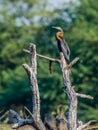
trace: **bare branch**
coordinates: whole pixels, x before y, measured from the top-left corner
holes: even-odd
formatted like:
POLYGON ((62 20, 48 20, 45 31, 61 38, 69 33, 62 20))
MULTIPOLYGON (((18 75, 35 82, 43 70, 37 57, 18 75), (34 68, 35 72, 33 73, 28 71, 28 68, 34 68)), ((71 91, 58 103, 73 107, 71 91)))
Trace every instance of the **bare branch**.
MULTIPOLYGON (((77 128, 77 122, 76 124, 77 120, 77 97, 75 92, 74 87, 73 88, 70 80, 70 76, 69 78, 70 74, 70 70, 68 69, 64 69, 67 67, 68 67, 66 59, 65 60, 64 55, 61 51, 60 53, 61 61, 61 66, 63 78, 65 90, 68 97, 69 105, 69 110, 67 116, 67 124, 68 130, 76 130, 77 128)), ((74 63, 73 61, 70 65, 71 67, 76 61, 76 59, 74 63)))
POLYGON ((25 119, 21 118, 17 112, 11 109, 9 110, 11 111, 9 111, 12 116, 13 119, 14 117, 17 121, 17 123, 15 123, 12 127, 12 129, 15 129, 26 124, 32 124, 33 122, 33 120, 31 119, 25 119))
POLYGON ((92 120, 78 127, 77 130, 82 130, 90 125, 91 123, 96 122, 96 120, 92 120))
POLYGON ((82 94, 78 93, 76 93, 76 96, 83 98, 93 99, 93 97, 89 95, 82 94))
POLYGON ((30 114, 33 119, 34 117, 32 113, 31 113, 29 109, 25 106, 26 107, 24 107, 26 111, 30 114))
POLYGON ((34 74, 37 74, 37 68, 36 55, 36 46, 34 44, 30 43, 30 56, 31 68, 34 74))
POLYGON ((30 83, 31 91, 32 89, 32 94, 33 108, 32 113, 33 111, 34 117, 36 117, 39 121, 40 115, 40 101, 38 87, 36 76, 37 72, 36 71, 37 67, 36 69, 37 65, 36 67, 37 63, 36 62, 36 55, 35 57, 36 53, 36 49, 35 45, 30 43, 30 58, 31 66, 30 68, 27 64, 23 64, 23 67, 27 70, 27 74, 29 74, 30 83))
POLYGON ((26 71, 26 72, 28 76, 29 81, 30 79, 30 71, 31 73, 29 65, 25 64, 22 64, 22 65, 26 71))
POLYGON ((71 62, 70 63, 70 64, 65 67, 68 69, 70 69, 79 59, 79 57, 77 57, 71 62))
POLYGON ((30 81, 30 85, 32 93, 32 97, 33 107, 32 113, 25 108, 30 114, 32 117, 33 123, 37 130, 46 130, 46 129, 43 123, 40 118, 40 99, 37 80, 36 76, 37 74, 37 69, 36 54, 36 46, 34 44, 30 43, 30 53, 29 51, 30 55, 30 61, 31 65, 30 68, 27 64, 23 64, 23 66, 25 69, 28 75, 30 81))
MULTIPOLYGON (((60 63, 60 60, 58 59, 48 57, 37 53, 36 55, 41 58, 43 58, 50 61, 58 63, 60 63)), ((30 51, 26 49, 23 49, 24 52, 30 53, 30 51)))
POLYGON ((12 117, 17 119, 17 121, 21 119, 21 118, 17 112, 11 109, 10 110, 9 112, 11 113, 12 117))
POLYGON ((22 64, 22 65, 26 71, 29 76, 30 73, 30 66, 26 64, 22 64))
POLYGON ((98 126, 90 126, 84 129, 85 130, 94 130, 92 129, 97 130, 98 128, 98 126))
POLYGON ((64 84, 65 90, 68 98, 69 104, 69 110, 67 116, 67 124, 68 130, 82 130, 88 126, 93 122, 95 122, 95 120, 90 121, 84 125, 81 121, 77 123, 77 103, 78 105, 77 97, 92 99, 93 99, 93 97, 89 95, 81 94, 75 92, 74 88, 71 83, 70 76, 70 69, 79 59, 79 57, 76 57, 73 61, 68 64, 70 53, 66 55, 66 53, 68 50, 67 46, 65 46, 64 51, 60 50, 60 59, 61 60, 52 58, 42 55, 36 53, 36 46, 34 44, 30 43, 30 51, 25 49, 22 50, 30 54, 30 66, 26 64, 23 64, 23 66, 26 71, 30 81, 30 85, 32 93, 32 99, 33 105, 32 114, 27 107, 24 108, 28 111, 32 118, 31 120, 27 119, 22 119, 18 114, 18 113, 12 110, 10 111, 17 120, 18 121, 13 128, 17 128, 22 125, 29 124, 33 123, 33 125, 36 129, 37 130, 46 130, 45 126, 42 121, 40 117, 40 99, 38 87, 37 78, 36 79, 37 71, 37 66, 36 57, 44 58, 45 59, 49 61, 49 66, 50 74, 52 71, 52 62, 55 62, 60 64, 62 72, 64 84))

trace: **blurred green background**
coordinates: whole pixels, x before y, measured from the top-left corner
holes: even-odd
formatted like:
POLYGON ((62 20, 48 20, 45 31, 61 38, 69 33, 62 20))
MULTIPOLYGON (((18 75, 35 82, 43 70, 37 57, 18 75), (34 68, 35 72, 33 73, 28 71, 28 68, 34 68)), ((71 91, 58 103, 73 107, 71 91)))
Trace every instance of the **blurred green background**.
MULTIPOLYGON (((83 94, 88 94, 94 97, 94 100, 82 99, 79 98, 78 109, 78 119, 85 121, 92 119, 98 120, 98 59, 98 0, 81 0, 69 1, 61 2, 61 0, 50 2, 52 0, 27 0, 0 0, 0 110, 7 109, 11 108, 14 104, 17 108, 20 106, 26 106, 30 108, 31 104, 31 94, 29 86, 28 78, 25 71, 22 66, 23 63, 29 63, 29 54, 23 52, 23 49, 29 49, 29 43, 35 43, 37 47, 37 52, 44 55, 56 58, 59 58, 59 55, 55 38, 56 31, 51 26, 61 26, 64 30, 65 34, 64 36, 69 45, 71 52, 71 60, 78 56, 81 60, 71 68, 72 73, 71 78, 72 83, 75 87, 76 92, 85 93, 83 94)), ((56 112, 58 105, 63 105, 67 106, 68 103, 67 98, 63 91, 63 84, 61 71, 59 65, 53 62, 52 74, 50 74, 48 68, 49 64, 46 60, 38 58, 38 80, 41 102, 41 114, 43 115, 49 112, 56 112)))

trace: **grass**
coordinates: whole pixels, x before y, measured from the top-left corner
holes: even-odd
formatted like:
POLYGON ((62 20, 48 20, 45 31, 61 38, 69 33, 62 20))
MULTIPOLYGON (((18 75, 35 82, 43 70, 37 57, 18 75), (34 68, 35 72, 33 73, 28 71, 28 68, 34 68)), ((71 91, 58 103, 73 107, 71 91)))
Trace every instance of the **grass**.
POLYGON ((11 127, 11 125, 6 124, 2 123, 2 125, 0 122, 0 130, 12 130, 11 127))

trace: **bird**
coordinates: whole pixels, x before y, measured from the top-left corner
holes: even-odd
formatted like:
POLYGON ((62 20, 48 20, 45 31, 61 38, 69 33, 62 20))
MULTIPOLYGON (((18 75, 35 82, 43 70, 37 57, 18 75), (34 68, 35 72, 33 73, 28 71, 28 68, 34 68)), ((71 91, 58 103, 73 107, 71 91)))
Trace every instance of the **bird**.
POLYGON ((66 59, 66 61, 68 65, 70 61, 69 57, 70 59, 70 50, 68 45, 64 38, 64 33, 62 28, 61 27, 57 27, 53 26, 52 28, 54 28, 58 30, 58 31, 55 36, 57 41, 59 52, 62 52, 64 55, 65 61, 66 59))

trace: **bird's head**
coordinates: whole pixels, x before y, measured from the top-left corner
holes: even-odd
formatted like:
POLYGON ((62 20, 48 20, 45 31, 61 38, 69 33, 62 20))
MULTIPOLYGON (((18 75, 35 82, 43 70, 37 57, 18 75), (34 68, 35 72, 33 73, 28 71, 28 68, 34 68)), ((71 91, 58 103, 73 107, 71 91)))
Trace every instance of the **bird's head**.
POLYGON ((61 27, 57 27, 53 26, 54 27, 51 27, 55 29, 59 31, 56 33, 56 38, 60 40, 62 40, 64 33, 63 34, 63 29, 61 27))

